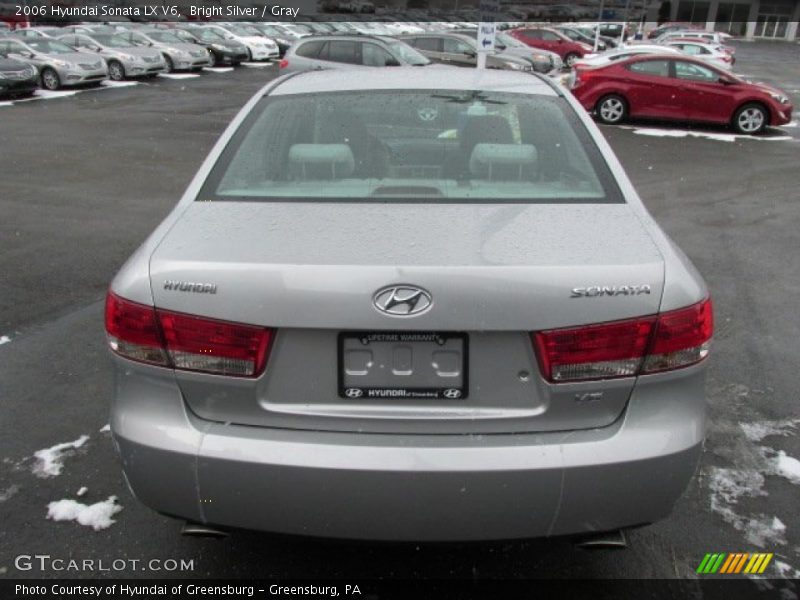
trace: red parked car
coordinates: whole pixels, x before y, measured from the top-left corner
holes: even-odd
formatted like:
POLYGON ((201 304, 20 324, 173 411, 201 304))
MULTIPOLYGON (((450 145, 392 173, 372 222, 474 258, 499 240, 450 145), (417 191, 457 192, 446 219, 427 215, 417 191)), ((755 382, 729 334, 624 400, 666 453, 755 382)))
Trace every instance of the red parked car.
POLYGON ((585 43, 574 41, 555 29, 539 27, 526 27, 512 30, 508 33, 513 37, 529 46, 557 53, 566 65, 571 67, 576 60, 591 52, 593 48, 585 43))
POLYGON ((730 124, 737 132, 756 135, 769 125, 778 126, 791 122, 793 108, 787 95, 780 90, 766 85, 751 83, 697 59, 673 55, 641 55, 597 68, 577 68, 571 85, 572 93, 587 110, 594 113, 599 122, 616 125, 629 117, 730 124))

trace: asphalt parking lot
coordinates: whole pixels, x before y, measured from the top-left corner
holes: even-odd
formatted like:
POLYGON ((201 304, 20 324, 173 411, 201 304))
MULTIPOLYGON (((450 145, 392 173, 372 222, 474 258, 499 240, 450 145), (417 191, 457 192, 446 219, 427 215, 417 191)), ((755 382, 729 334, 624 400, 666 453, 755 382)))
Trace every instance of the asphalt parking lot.
MULTIPOLYGON (((365 544, 295 538, 241 532, 222 540, 181 538, 179 523, 151 512, 132 498, 123 481, 105 426, 113 387, 103 330, 102 301, 108 283, 123 262, 170 210, 223 128, 246 100, 278 71, 273 66, 207 73, 194 78, 158 79, 126 88, 89 90, 70 96, 0 106, 0 335, 9 339, 0 346, 0 573, 5 577, 101 576, 502 578, 563 577, 690 578, 706 552, 775 552, 771 577, 800 577, 800 517, 797 510, 798 483, 779 468, 790 457, 800 457, 797 362, 800 351, 796 297, 800 272, 798 253, 800 130, 795 124, 750 140, 719 128, 687 128, 639 123, 603 129, 649 209, 705 276, 715 302, 717 328, 708 384, 710 419, 707 444, 698 475, 668 520, 630 533, 628 550, 583 550, 564 539, 482 544, 365 544), (194 570, 170 574, 132 568, 108 572, 19 571, 14 560, 20 554, 111 561, 115 559, 191 559, 194 570), (110 528, 97 532, 72 522, 55 523, 46 519, 48 502, 75 496, 83 485, 89 489, 80 501, 91 503, 115 495, 123 508, 110 528), (34 452, 85 435, 90 439, 65 460, 61 475, 43 478, 34 473, 34 452)), ((800 108, 800 45, 739 42, 737 71, 784 88, 800 108)))

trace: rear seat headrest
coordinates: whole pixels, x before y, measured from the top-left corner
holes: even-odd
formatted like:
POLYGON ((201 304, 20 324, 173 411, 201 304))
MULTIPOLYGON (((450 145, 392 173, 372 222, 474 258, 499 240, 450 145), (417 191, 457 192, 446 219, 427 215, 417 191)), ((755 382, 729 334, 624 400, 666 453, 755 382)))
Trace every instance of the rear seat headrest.
POLYGON ((349 177, 355 169, 355 162, 353 154, 348 144, 334 144, 295 144, 290 147, 288 159, 291 174, 296 177, 317 179, 322 178, 328 178, 333 179, 349 177))
POLYGON ((538 155, 535 146, 528 144, 496 144, 480 143, 475 146, 470 158, 470 171, 473 177, 480 178, 510 180, 525 180, 530 178, 535 172, 538 155))

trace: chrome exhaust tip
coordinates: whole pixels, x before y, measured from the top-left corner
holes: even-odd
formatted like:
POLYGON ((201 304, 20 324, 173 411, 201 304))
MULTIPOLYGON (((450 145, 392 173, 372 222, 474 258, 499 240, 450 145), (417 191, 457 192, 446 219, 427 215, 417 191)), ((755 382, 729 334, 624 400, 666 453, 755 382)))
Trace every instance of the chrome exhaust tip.
POLYGON ((204 524, 186 521, 183 525, 181 531, 181 536, 194 537, 198 537, 215 538, 219 539, 227 537, 230 535, 226 532, 204 524))
POLYGON ((593 534, 581 538, 575 542, 575 546, 586 549, 626 549, 628 545, 626 536, 623 530, 612 531, 593 534))

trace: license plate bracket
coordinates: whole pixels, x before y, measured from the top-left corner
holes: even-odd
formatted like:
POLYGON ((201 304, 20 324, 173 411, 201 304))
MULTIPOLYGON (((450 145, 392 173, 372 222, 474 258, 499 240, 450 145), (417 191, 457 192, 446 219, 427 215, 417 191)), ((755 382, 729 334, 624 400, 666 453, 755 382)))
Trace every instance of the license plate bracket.
POLYGON ((459 332, 383 331, 344 331, 338 335, 338 395, 349 400, 443 400, 460 401, 468 396, 468 335, 459 332))

